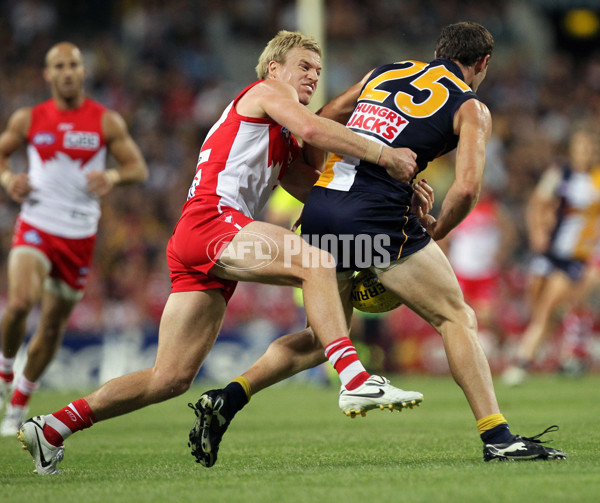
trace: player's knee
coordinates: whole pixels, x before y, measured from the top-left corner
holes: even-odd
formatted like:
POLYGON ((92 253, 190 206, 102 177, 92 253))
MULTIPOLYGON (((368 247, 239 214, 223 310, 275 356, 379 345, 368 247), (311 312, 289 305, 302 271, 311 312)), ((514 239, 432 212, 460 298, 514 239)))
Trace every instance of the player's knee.
POLYGON ((460 323, 471 333, 477 334, 477 317, 475 311, 468 304, 464 304, 461 310, 460 315, 460 323))
POLYGON ((194 378, 186 373, 175 373, 171 372, 167 373, 163 373, 155 369, 153 379, 153 385, 155 393, 161 397, 161 399, 166 399, 178 396, 189 390, 194 378))
POLYGON ((17 318, 22 318, 27 316, 33 307, 34 303, 34 299, 29 297, 23 296, 9 300, 7 307, 7 313, 11 313, 13 317, 17 318))
POLYGON ((308 278, 317 277, 335 277, 335 261, 332 255, 328 252, 315 247, 310 247, 308 254, 309 258, 308 263, 303 263, 303 268, 308 278))

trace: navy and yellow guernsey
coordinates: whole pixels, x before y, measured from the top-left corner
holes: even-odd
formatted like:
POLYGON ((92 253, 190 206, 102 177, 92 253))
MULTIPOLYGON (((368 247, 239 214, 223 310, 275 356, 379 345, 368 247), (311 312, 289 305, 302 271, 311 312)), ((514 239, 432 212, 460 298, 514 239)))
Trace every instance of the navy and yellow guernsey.
MULTIPOLYGON (((434 159, 452 150, 457 146, 458 138, 453 132, 454 114, 464 102, 478 97, 464 81, 460 68, 452 61, 445 59, 436 59, 430 63, 407 61, 381 66, 375 69, 362 90, 353 113, 346 126, 355 132, 375 141, 394 148, 408 147, 416 153, 420 172, 434 159)), ((383 168, 355 158, 332 156, 316 185, 333 189, 346 191, 353 190, 384 191, 395 190, 406 191, 410 186, 392 179, 383 168)))
MULTIPOLYGON (((360 269, 378 264, 376 259, 387 255, 390 261, 405 257, 424 247, 431 240, 410 209, 413 190, 411 184, 399 182, 388 175, 384 168, 354 157, 332 155, 306 202, 303 217, 302 233, 310 243, 328 250, 336 257, 339 270, 360 269), (323 245, 323 236, 368 236, 372 241, 370 250, 364 250, 369 246, 368 239, 364 239, 358 252, 349 242, 323 245)), ((356 133, 376 142, 395 148, 408 147, 416 153, 419 171, 424 170, 433 159, 456 148, 459 139, 454 133, 454 114, 465 101, 479 98, 464 81, 460 67, 451 60, 438 58, 431 62, 405 61, 381 66, 375 69, 361 91, 354 110, 346 126, 356 133)))

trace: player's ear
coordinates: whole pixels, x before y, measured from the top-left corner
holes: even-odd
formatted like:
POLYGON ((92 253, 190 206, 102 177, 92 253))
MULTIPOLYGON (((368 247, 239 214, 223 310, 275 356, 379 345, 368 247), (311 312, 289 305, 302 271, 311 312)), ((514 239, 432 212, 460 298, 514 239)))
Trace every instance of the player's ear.
POLYGON ((487 55, 479 59, 475 64, 475 74, 477 74, 483 71, 487 68, 491 55, 487 55))
POLYGON ((273 60, 271 60, 268 65, 268 74, 269 76, 276 77, 278 73, 279 65, 280 64, 273 60))

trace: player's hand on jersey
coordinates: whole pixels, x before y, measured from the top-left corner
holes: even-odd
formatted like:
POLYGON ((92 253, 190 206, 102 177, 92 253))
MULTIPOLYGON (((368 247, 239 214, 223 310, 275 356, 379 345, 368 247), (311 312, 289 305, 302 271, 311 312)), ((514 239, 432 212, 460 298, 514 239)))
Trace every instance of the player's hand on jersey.
POLYGON ((26 198, 33 189, 30 183, 28 173, 19 173, 17 174, 12 174, 6 185, 5 189, 8 195, 16 202, 20 204, 24 202, 26 198))
POLYGON ((383 166, 391 177, 403 183, 410 183, 413 178, 416 174, 418 169, 416 161, 417 155, 411 150, 407 148, 396 148, 384 147, 379 160, 379 164, 383 166))
POLYGON ((426 179, 423 179, 413 184, 413 195, 411 201, 411 212, 417 216, 420 220, 432 210, 435 201, 433 188, 428 183, 426 179))
POLYGON ((114 184, 110 177, 107 174, 107 170, 103 171, 97 171, 91 172, 87 174, 87 189, 89 193, 95 195, 99 197, 106 195, 113 188, 114 184))
POLYGON ((436 230, 437 220, 433 216, 429 214, 425 214, 424 216, 419 218, 419 221, 431 238, 435 240, 442 238, 444 236, 436 236, 436 230))

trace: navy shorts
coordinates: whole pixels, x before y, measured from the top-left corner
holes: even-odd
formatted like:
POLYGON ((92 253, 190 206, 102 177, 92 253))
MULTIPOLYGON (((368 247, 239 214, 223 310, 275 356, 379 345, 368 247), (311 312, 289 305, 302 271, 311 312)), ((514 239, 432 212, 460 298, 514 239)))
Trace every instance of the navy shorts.
POLYGON ((531 273, 538 276, 548 276, 553 272, 559 270, 565 273, 573 282, 577 282, 581 280, 585 271, 586 265, 585 261, 574 259, 562 259, 548 254, 544 255, 536 255, 531 259, 530 268, 531 273))
POLYGON ((359 270, 372 266, 383 267, 395 260, 409 256, 427 245, 431 238, 410 210, 410 200, 397 194, 386 194, 366 192, 346 192, 315 186, 311 191, 306 201, 302 216, 302 236, 308 243, 330 252, 336 261, 338 271, 359 270))

